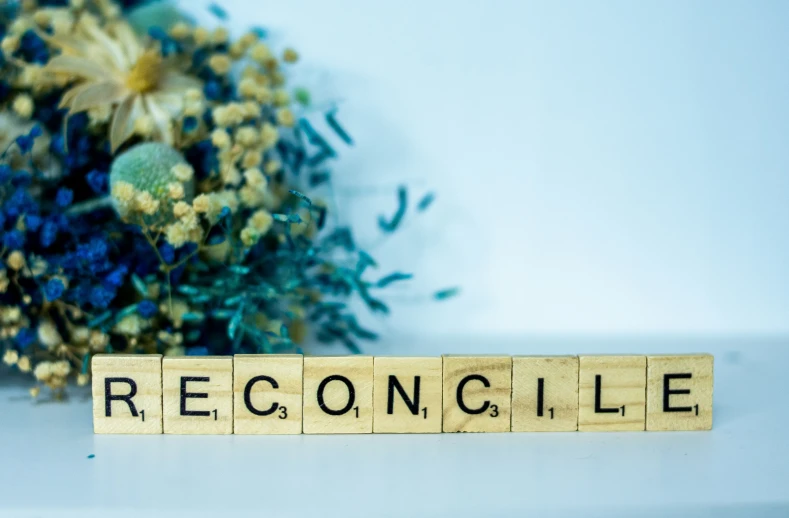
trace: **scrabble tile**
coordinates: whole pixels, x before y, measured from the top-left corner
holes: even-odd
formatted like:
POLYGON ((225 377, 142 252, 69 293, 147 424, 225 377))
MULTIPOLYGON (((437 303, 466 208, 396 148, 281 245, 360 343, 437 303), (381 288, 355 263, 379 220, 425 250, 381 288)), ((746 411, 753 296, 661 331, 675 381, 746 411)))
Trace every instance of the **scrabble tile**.
POLYGON ((578 358, 574 356, 518 356, 513 358, 512 432, 576 431, 578 423, 578 358))
POLYGON ((374 433, 440 433, 442 428, 442 359, 438 357, 375 357, 374 362, 374 412, 373 427, 374 433))
POLYGON ((163 361, 163 396, 164 434, 233 434, 233 357, 195 357, 165 357, 163 361))
POLYGON ((579 361, 579 431, 641 431, 645 430, 646 384, 646 356, 580 356, 579 361))
POLYGON ((511 389, 512 373, 512 358, 508 356, 443 356, 443 432, 510 432, 511 389))
POLYGON ((234 434, 300 434, 302 430, 303 357, 299 355, 235 355, 233 371, 234 385, 234 434))
POLYGON ((112 355, 98 354, 92 358, 92 385, 94 433, 99 434, 161 434, 163 430, 162 425, 162 355, 112 355))
POLYGON ((341 357, 304 357, 304 385, 303 430, 304 434, 361 433, 372 433, 373 423, 373 358, 369 356, 345 356, 341 357))
POLYGON ((712 408, 713 394, 713 356, 708 354, 695 355, 647 356, 648 371, 647 376, 647 431, 678 431, 711 430, 713 418, 712 408))

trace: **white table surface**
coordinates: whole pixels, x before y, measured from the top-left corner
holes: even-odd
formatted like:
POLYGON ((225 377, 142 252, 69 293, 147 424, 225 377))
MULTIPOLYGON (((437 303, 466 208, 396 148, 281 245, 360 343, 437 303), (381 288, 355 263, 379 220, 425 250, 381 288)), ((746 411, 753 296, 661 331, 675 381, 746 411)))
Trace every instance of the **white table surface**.
POLYGON ((69 402, 32 401, 27 394, 29 380, 0 371, 0 516, 18 517, 197 516, 264 516, 268 517, 485 516, 789 516, 789 447, 787 443, 789 379, 789 338, 599 338, 449 339, 416 341, 402 337, 368 349, 372 354, 421 354, 487 352, 515 354, 593 353, 710 352, 715 353, 715 422, 713 432, 673 433, 610 433, 285 436, 104 436, 92 434, 91 404, 87 391, 72 390, 69 402))

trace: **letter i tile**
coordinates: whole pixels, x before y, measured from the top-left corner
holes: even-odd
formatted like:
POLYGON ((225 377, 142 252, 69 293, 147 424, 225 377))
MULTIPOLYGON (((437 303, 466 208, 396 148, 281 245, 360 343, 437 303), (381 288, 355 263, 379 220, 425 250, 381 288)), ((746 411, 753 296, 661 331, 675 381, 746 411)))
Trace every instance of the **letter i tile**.
POLYGON ((535 432, 576 431, 578 420, 578 358, 573 356, 515 356, 513 362, 512 432, 535 432))

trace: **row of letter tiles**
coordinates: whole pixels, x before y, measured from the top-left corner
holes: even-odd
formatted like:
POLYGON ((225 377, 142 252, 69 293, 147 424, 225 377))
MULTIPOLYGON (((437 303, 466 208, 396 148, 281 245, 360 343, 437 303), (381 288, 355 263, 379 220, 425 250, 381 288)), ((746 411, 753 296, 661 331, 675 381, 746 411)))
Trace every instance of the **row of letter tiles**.
POLYGON ((708 430, 712 428, 713 356, 697 355, 631 356, 514 356, 372 357, 368 356, 306 357, 299 355, 237 355, 233 357, 166 357, 159 355, 96 355, 92 361, 94 432, 101 434, 318 434, 587 431, 644 431, 708 430))

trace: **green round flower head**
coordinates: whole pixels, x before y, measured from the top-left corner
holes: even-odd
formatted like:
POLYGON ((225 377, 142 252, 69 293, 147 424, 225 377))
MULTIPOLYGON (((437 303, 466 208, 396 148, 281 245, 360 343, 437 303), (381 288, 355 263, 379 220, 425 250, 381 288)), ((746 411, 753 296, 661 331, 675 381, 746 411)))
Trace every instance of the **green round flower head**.
POLYGON ((156 1, 145 3, 126 12, 128 22, 137 33, 142 36, 147 36, 150 28, 157 27, 167 31, 174 25, 179 22, 186 22, 193 26, 193 20, 169 2, 163 2, 156 1))
MULTIPOLYGON (((158 200, 164 205, 170 202, 168 185, 179 181, 172 170, 174 166, 181 164, 188 165, 184 157, 176 150, 167 144, 155 142, 137 144, 120 155, 112 163, 110 174, 110 185, 111 189, 119 182, 126 182, 130 184, 138 191, 146 191, 151 194, 154 199, 158 200)), ((184 190, 184 201, 191 203, 194 193, 194 180, 182 182, 184 190)))

